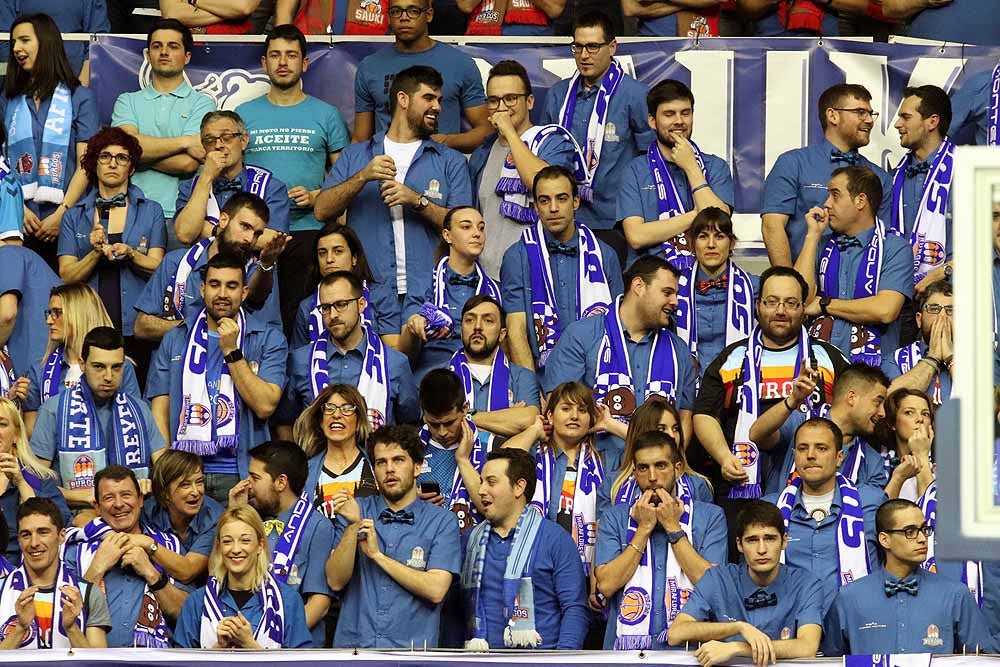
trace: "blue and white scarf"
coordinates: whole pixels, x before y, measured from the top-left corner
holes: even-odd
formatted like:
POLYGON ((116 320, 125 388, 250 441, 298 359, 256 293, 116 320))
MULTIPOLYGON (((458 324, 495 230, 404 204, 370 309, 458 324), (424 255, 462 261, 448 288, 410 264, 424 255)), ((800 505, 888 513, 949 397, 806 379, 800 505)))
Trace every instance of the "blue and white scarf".
MULTIPOLYGON (((877 295, 883 266, 884 243, 886 231, 882 222, 876 218, 872 237, 859 263, 854 284, 853 300, 877 295)), ((881 363, 881 337, 885 327, 849 322, 851 347, 850 354, 852 362, 861 362, 878 367, 881 363)), ((839 274, 841 252, 835 238, 831 237, 826 243, 819 269, 819 295, 837 298, 839 295, 839 274)), ((829 342, 832 335, 834 317, 830 316, 822 316, 815 319, 810 328, 810 335, 829 342)))
MULTIPOLYGON (((902 375, 912 370, 923 357, 923 353, 925 349, 925 344, 921 341, 915 341, 914 343, 897 349, 894 354, 894 358, 902 375)), ((931 391, 933 405, 940 406, 942 401, 940 373, 936 373, 932 393, 931 391)))
MULTIPOLYGON (((53 592, 53 605, 52 624, 47 637, 43 637, 36 616, 18 649, 40 649, 44 648, 61 649, 71 648, 69 637, 63 626, 63 607, 61 590, 63 586, 71 586, 77 588, 82 595, 86 595, 86 584, 77 577, 72 570, 60 562, 53 592)), ((13 626, 17 619, 15 603, 22 592, 32 585, 28 574, 23 565, 18 568, 0 572, 0 576, 7 576, 0 583, 0 628, 8 628, 13 626)), ((75 623, 82 633, 86 631, 88 616, 88 606, 84 604, 75 623)))
MULTIPOLYGON (((652 646, 655 633, 659 642, 665 643, 669 627, 693 592, 694 585, 683 571, 671 545, 666 549, 666 569, 665 600, 653 602, 654 573, 658 568, 655 560, 660 556, 653 548, 652 540, 647 540, 638 565, 630 580, 626 583, 621 594, 614 646, 615 650, 649 650, 652 646), (662 604, 665 627, 658 633, 653 626, 654 604, 662 604)), ((689 486, 680 477, 674 495, 684 503, 684 512, 679 520, 690 544, 694 544, 692 537, 692 524, 694 505, 689 486)), ((638 524, 630 513, 625 544, 630 543, 638 528, 638 524)))
MULTIPOLYGON (((250 165, 244 165, 248 182, 243 182, 242 173, 240 177, 243 190, 265 199, 267 186, 272 178, 272 173, 262 167, 250 165)), ((216 197, 214 190, 210 190, 206 211, 205 219, 214 226, 218 224, 221 208, 216 197)), ((197 175, 192 185, 192 190, 197 184, 197 175)))
MULTIPOLYGON (((133 645, 137 647, 156 648, 170 648, 170 631, 155 595, 146 583, 133 632, 133 645)), ((79 545, 78 566, 80 574, 87 572, 105 535, 113 532, 111 527, 98 517, 81 528, 68 527, 66 537, 62 550, 74 545, 79 545)), ((143 524, 141 528, 142 533, 150 537, 159 545, 176 553, 181 553, 181 545, 178 537, 170 533, 159 531, 143 524)), ((163 572, 162 566, 152 563, 158 571, 163 572)))
MULTIPOLYGON (((547 244, 541 222, 524 230, 521 241, 524 245, 530 270, 531 308, 539 354, 538 367, 542 368, 564 328, 559 318, 547 244)), ((611 292, 603 266, 603 253, 593 232, 584 225, 577 225, 579 250, 578 254, 577 305, 576 319, 581 319, 606 312, 611 302, 611 292)))
POLYGON ((1000 146, 1000 63, 993 70, 991 78, 989 112, 987 134, 987 145, 992 146, 1000 146))
MULTIPOLYGON (((536 551, 538 534, 543 520, 535 507, 529 504, 523 510, 513 533, 511 550, 507 558, 503 579, 504 614, 509 620, 504 632, 504 643, 506 648, 536 648, 543 641, 535 626, 535 612, 531 574, 536 551)), ((485 604, 480 594, 482 582, 487 543, 492 526, 485 521, 478 524, 471 533, 463 565, 461 580, 468 618, 468 634, 470 638, 466 643, 466 648, 473 650, 488 650, 485 604)))
MULTIPOLYGON (((499 214, 516 222, 527 224, 537 223, 539 219, 535 210, 529 186, 524 184, 513 161, 512 155, 509 151, 502 167, 495 193, 502 198, 499 214)), ((578 183, 587 183, 587 172, 582 153, 575 139, 569 131, 560 125, 531 126, 519 138, 528 147, 532 154, 537 156, 542 143, 551 135, 560 134, 572 142, 574 149, 574 175, 578 183)), ((589 190, 587 200, 591 199, 589 190)))
MULTIPOLYGON (((729 345, 748 336, 755 320, 753 308, 754 299, 753 284, 749 274, 730 260, 727 267, 729 279, 727 283, 726 324, 725 346, 729 345)), ((694 262, 689 269, 680 275, 678 293, 678 305, 673 316, 677 335, 687 343, 692 354, 696 359, 698 354, 698 343, 697 320, 695 308, 698 263, 694 262)))
POLYGON ((64 487, 71 489, 86 489, 94 487, 94 473, 113 463, 125 466, 133 470, 139 479, 149 478, 150 456, 147 425, 138 398, 121 391, 116 392, 113 400, 112 433, 112 454, 108 455, 109 446, 103 425, 99 419, 91 388, 85 380, 61 393, 58 400, 57 445, 58 467, 64 487))
POLYGON ((173 306, 175 317, 179 319, 183 319, 188 278, 197 265, 202 256, 214 239, 208 238, 199 241, 189 248, 179 263, 173 280, 172 293, 168 297, 173 306))
POLYGON ((605 404, 614 418, 624 423, 628 423, 638 404, 636 396, 642 389, 644 398, 654 394, 665 396, 672 402, 676 401, 679 380, 678 375, 678 356, 670 332, 666 329, 657 330, 654 335, 649 366, 645 377, 640 385, 631 366, 619 317, 619 310, 623 299, 620 295, 605 316, 605 330, 598 352, 595 377, 594 396, 596 402, 605 404))
MULTIPOLYGON (((221 451, 236 453, 239 441, 239 416, 241 401, 226 363, 221 366, 217 392, 214 398, 209 388, 207 373, 208 347, 209 340, 206 310, 203 308, 192 325, 189 334, 182 370, 182 401, 174 448, 204 456, 216 455, 221 451)), ((243 349, 247 323, 244 312, 241 308, 236 319, 239 329, 238 348, 243 349)))
POLYGON ((40 390, 40 396, 43 403, 61 392, 61 377, 65 351, 63 345, 60 345, 50 353, 44 363, 42 373, 42 378, 40 390))
MULTIPOLYGON (((260 598, 263 614, 254 632, 254 640, 265 649, 275 649, 282 648, 285 633, 283 600, 277 582, 269 572, 264 578, 256 595, 260 598)), ((200 622, 200 648, 207 649, 214 648, 218 642, 217 625, 224 618, 221 600, 222 586, 216 577, 209 577, 205 588, 204 607, 200 622)))
POLYGON ((312 495, 311 491, 307 490, 300 495, 292 509, 290 517, 277 540, 272 556, 272 562, 269 572, 281 583, 297 586, 299 582, 290 581, 290 577, 293 581, 297 576, 294 560, 305 531, 306 526, 313 512, 312 495))
MULTIPOLYGON (((309 313, 308 326, 308 343, 315 343, 323 334, 325 330, 322 314, 319 309, 320 299, 318 286, 313 295, 312 307, 309 313)), ((370 316, 370 292, 366 281, 362 282, 362 295, 365 300, 366 306, 361 312, 361 324, 369 328, 372 324, 370 316)))
MULTIPOLYGON (((846 586, 871 572, 866 545, 863 514, 861 502, 856 486, 842 474, 838 473, 836 478, 841 497, 841 506, 838 518, 837 537, 838 571, 839 569, 838 586, 846 586)), ((796 477, 781 493, 776 504, 782 514, 787 532, 793 506, 802 483, 801 477, 796 477)), ((781 562, 785 564, 785 551, 782 551, 781 562)))
POLYGON ((4 119, 8 134, 8 152, 18 177, 24 199, 54 204, 62 203, 68 182, 66 172, 70 159, 69 153, 73 120, 72 93, 66 84, 60 82, 54 90, 43 130, 41 156, 36 153, 33 125, 33 116, 29 107, 34 102, 25 94, 9 100, 4 119))
MULTIPOLYGON (((376 335, 370 327, 362 326, 366 346, 365 353, 357 388, 364 397, 368 406, 369 417, 373 429, 377 429, 386 424, 390 397, 390 378, 386 348, 380 337, 376 335)), ((311 401, 329 384, 328 365, 328 347, 330 343, 329 334, 319 337, 312 345, 310 364, 310 385, 312 393, 311 401)))
MULTIPOLYGON (((963 562, 962 575, 962 581, 969 589, 981 610, 984 597, 982 563, 979 561, 967 560, 963 562)), ((924 514, 927 524, 932 528, 936 526, 936 479, 926 488, 924 493, 916 502, 924 514)), ((927 536, 927 556, 921 567, 928 572, 937 573, 934 535, 927 536)))
MULTIPOLYGON (((572 529, 571 534, 580 554, 585 573, 589 576, 596 544, 597 520, 597 501, 598 491, 604 479, 604 469, 598 453, 590 443, 585 442, 580 444, 577 460, 575 464, 576 478, 572 504, 572 529)), ((534 495, 531 502, 539 511, 543 517, 549 516, 556 464, 556 451, 551 447, 537 446, 535 455, 536 483, 534 495)))
POLYGON ((865 440, 859 437, 855 437, 847 451, 840 470, 847 472, 845 476, 854 484, 857 484, 860 472, 864 463, 865 455, 864 449, 867 444, 865 440))
MULTIPOLYGON (((663 158, 657 141, 653 141, 647 151, 648 164, 656 187, 658 219, 663 220, 684 214, 687 210, 680 195, 666 162, 663 158)), ((673 238, 662 242, 662 251, 665 258, 685 273, 697 261, 686 234, 682 232, 673 238)), ((707 181, 708 177, 701 150, 691 141, 697 162, 707 181)))
MULTIPOLYGON (((933 269, 943 264, 947 258, 947 234, 946 215, 954 171, 954 145, 950 138, 945 137, 925 178, 921 197, 909 242, 913 250, 914 283, 919 282, 933 269)), ((899 163, 893 175, 891 232, 904 237, 903 193, 907 169, 915 160, 911 150, 899 163)))
MULTIPOLYGON (((421 313, 427 320, 426 330, 428 334, 433 334, 442 327, 447 329, 449 336, 455 329, 454 320, 448 300, 448 256, 444 256, 438 262, 434 271, 434 300, 424 304, 421 313)), ((501 302, 501 293, 498 284, 487 275, 478 260, 474 263, 474 269, 478 280, 475 290, 475 295, 486 294, 501 302)))

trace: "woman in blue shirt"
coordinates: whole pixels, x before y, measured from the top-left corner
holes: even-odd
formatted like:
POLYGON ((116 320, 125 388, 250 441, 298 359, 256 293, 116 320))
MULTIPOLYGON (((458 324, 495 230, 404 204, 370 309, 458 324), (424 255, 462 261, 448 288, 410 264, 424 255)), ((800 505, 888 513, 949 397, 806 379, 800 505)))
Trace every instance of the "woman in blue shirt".
POLYGON ((56 242, 63 216, 83 195, 87 187, 86 175, 78 168, 88 140, 97 132, 99 125, 96 104, 92 91, 81 85, 67 58, 59 29, 53 19, 43 13, 18 17, 10 27, 11 52, 5 79, 4 94, 0 99, 0 113, 9 132, 7 150, 8 161, 18 174, 25 201, 26 244, 44 257, 51 266, 56 267, 56 242))
POLYGON ((269 648, 312 648, 313 644, 306 621, 302 599, 295 589, 274 579, 269 572, 270 553, 263 523, 256 511, 247 504, 230 508, 221 515, 212 552, 209 558, 209 579, 207 585, 188 596, 179 616, 174 637, 177 646, 187 648, 238 648, 259 650, 269 648))
POLYGON ((81 167, 93 189, 65 214, 60 231, 58 247, 60 276, 64 282, 87 282, 100 296, 114 325, 126 338, 126 352, 142 369, 148 365, 150 346, 134 337, 135 305, 149 278, 163 260, 167 236, 163 211, 159 203, 146 198, 138 187, 131 185, 131 178, 139 164, 143 150, 137 139, 115 126, 99 131, 89 142, 81 167))

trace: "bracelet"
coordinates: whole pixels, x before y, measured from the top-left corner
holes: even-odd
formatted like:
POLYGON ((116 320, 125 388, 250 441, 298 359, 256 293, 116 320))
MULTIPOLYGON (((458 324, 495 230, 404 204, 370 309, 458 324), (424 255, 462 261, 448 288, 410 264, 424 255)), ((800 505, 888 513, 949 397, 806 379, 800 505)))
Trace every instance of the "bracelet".
POLYGON ((166 572, 162 572, 159 579, 152 584, 148 585, 150 592, 156 592, 166 587, 170 580, 166 572))
POLYGON ((941 362, 935 358, 928 356, 924 356, 921 360, 933 366, 936 372, 940 372, 941 368, 941 362))
POLYGON ((785 397, 782 402, 785 408, 791 412, 794 412, 796 408, 792 406, 791 406, 787 403, 788 397, 785 397))
POLYGON ((633 549, 641 556, 644 552, 630 542, 626 544, 628 545, 627 546, 633 549))
POLYGON ((704 188, 708 188, 710 184, 706 183, 696 187, 691 190, 691 194, 692 196, 700 190, 704 188))
POLYGON ((272 272, 276 265, 276 263, 271 263, 273 264, 269 267, 265 267, 262 262, 258 263, 258 265, 261 271, 266 272, 272 272))

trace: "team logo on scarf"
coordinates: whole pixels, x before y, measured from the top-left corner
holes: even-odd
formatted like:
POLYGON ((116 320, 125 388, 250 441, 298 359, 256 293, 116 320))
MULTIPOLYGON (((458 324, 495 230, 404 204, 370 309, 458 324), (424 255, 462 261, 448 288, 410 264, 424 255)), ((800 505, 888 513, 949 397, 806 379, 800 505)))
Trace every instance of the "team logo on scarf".
POLYGON ((651 600, 649 594, 638 587, 633 586, 623 593, 620 605, 620 617, 626 623, 631 625, 644 619, 649 613, 651 609, 651 600))

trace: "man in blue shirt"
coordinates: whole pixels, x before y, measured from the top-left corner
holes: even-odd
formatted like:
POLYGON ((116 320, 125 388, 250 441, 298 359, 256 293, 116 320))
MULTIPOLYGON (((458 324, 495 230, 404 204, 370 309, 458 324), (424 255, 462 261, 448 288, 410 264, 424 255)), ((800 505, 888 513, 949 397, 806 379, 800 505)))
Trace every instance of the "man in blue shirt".
MULTIPOLYGON (((210 259, 221 253, 241 256, 246 260, 250 259, 268 224, 269 212, 265 202, 259 196, 244 192, 233 194, 222 208, 212 237, 201 241, 191 248, 182 248, 168 252, 147 283, 135 306, 137 312, 135 327, 137 337, 158 343, 172 329, 186 319, 194 317, 205 306, 200 293, 202 281, 201 271, 210 259)), ((277 293, 272 287, 271 277, 275 262, 275 244, 265 246, 258 262, 250 266, 254 270, 248 281, 250 288, 246 305, 249 310, 256 311, 270 326, 280 326, 277 293)))
POLYGON ((781 555, 788 541, 782 515, 775 506, 760 500, 751 500, 740 510, 735 527, 737 546, 746 563, 722 563, 708 570, 698 582, 691 596, 669 629, 668 640, 673 647, 691 642, 703 642, 694 654, 704 667, 727 663, 736 657, 750 657, 758 664, 768 664, 778 660, 815 657, 820 642, 823 618, 822 586, 818 579, 804 570, 780 563, 781 555))
POLYGON ((345 148, 327 178, 314 206, 315 216, 322 221, 334 220, 346 211, 347 222, 357 233, 362 242, 376 282, 394 286, 396 294, 423 294, 432 281, 432 267, 447 209, 471 204, 471 190, 467 163, 463 155, 433 140, 431 136, 437 129, 441 106, 443 79, 436 70, 423 66, 413 66, 395 75, 389 97, 392 120, 387 131, 380 132, 370 139, 345 148))
POLYGON ((703 154, 691 140, 694 122, 694 95, 683 82, 667 79, 656 84, 646 96, 649 126, 656 132, 656 138, 644 155, 635 158, 628 165, 618 193, 616 219, 621 221, 630 248, 635 252, 665 255, 683 271, 693 263, 693 239, 686 235, 699 212, 711 206, 731 214, 735 198, 730 168, 723 159, 713 155, 703 154))
POLYGON ((332 593, 327 585, 324 564, 333 547, 334 530, 327 518, 313 507, 312 490, 303 495, 308 469, 308 460, 303 450, 294 443, 287 441, 268 441, 250 450, 249 475, 229 491, 229 506, 250 504, 263 518, 270 551, 270 572, 276 579, 297 589, 304 602, 306 622, 311 632, 314 646, 323 647, 326 641, 326 616, 331 604, 332 593))
POLYGON ((614 61, 617 45, 611 23, 604 14, 589 11, 574 22, 572 49, 577 68, 573 76, 556 83, 547 93, 541 119, 542 124, 560 124, 571 132, 582 149, 593 195, 592 201, 580 210, 580 221, 590 227, 618 253, 619 262, 625 262, 626 246, 621 231, 616 229, 618 192, 630 161, 647 149, 655 137, 648 121, 646 102, 647 87, 624 72, 614 61), (607 112, 602 116, 600 112, 606 106, 607 112))
POLYGON ((875 512, 885 497, 881 490, 865 486, 856 486, 837 472, 844 457, 840 445, 843 437, 837 425, 828 419, 810 418, 796 430, 794 445, 794 463, 798 477, 779 494, 771 494, 762 498, 777 505, 784 517, 788 539, 785 555, 786 564, 807 570, 821 581, 823 588, 824 614, 839 588, 866 575, 877 567, 876 550, 875 512))
POLYGON ((167 333, 154 356, 146 390, 147 397, 152 403, 153 413, 161 432, 177 448, 202 455, 206 480, 206 493, 220 503, 228 503, 228 491, 248 473, 248 451, 255 445, 269 439, 267 421, 276 409, 286 381, 287 344, 280 331, 261 322, 241 307, 247 293, 242 257, 220 254, 207 261, 201 290, 205 308, 167 333))
POLYGON ((881 202, 882 188, 877 175, 866 167, 841 167, 834 171, 828 184, 828 196, 822 207, 811 208, 806 217, 808 230, 795 266, 809 286, 804 313, 814 319, 809 328, 811 334, 836 346, 850 359, 878 366, 900 346, 900 314, 905 301, 913 296, 913 253, 907 241, 888 230, 877 215, 881 202))
POLYGON ((145 535, 154 537, 158 534, 141 523, 142 496, 135 476, 130 469, 114 464, 96 473, 94 481, 95 504, 99 517, 82 528, 77 529, 66 539, 65 562, 86 581, 100 587, 105 591, 113 625, 107 635, 107 647, 112 648, 134 647, 139 637, 157 644, 160 639, 169 642, 169 630, 166 626, 166 620, 176 620, 188 593, 176 585, 170 577, 155 566, 136 539, 145 535))
POLYGON ((929 284, 925 290, 915 298, 916 322, 921 338, 910 345, 897 349, 892 356, 883 359, 882 369, 891 380, 887 394, 904 387, 924 392, 930 397, 934 405, 938 406, 950 398, 952 386, 951 370, 953 355, 953 304, 952 285, 949 280, 943 279, 929 284))
POLYGON ((883 10, 886 18, 909 21, 908 35, 941 42, 950 42, 988 46, 1000 45, 1000 16, 995 12, 983 12, 984 6, 973 0, 883 0, 883 10))
POLYGON ((5 268, 0 273, 0 323, 0 345, 6 345, 14 373, 18 376, 26 375, 31 367, 38 365, 46 349, 48 334, 44 312, 47 308, 51 290, 62 282, 59 278, 38 254, 24 247, 7 243, 0 246, 0 264, 5 268))
POLYGON ((471 155, 469 165, 472 183, 473 205, 483 213, 488 241, 481 258, 484 270, 492 277, 499 276, 501 261, 506 250, 518 240, 525 225, 537 220, 530 191, 536 174, 551 163, 574 171, 577 152, 575 141, 566 130, 557 126, 537 126, 532 124, 530 115, 535 101, 527 71, 521 63, 507 59, 494 65, 490 70, 487 81, 487 105, 490 122, 496 129, 471 155))
POLYGON ((326 562, 327 579, 331 588, 342 595, 342 606, 333 646, 340 648, 437 648, 441 606, 455 574, 460 572, 460 540, 456 521, 451 512, 418 499, 415 479, 423 458, 423 445, 412 427, 386 426, 375 432, 368 442, 379 495, 356 499, 345 491, 338 492, 333 501, 338 517, 339 542, 326 562))
POLYGON ((469 538, 463 565, 461 582, 466 601, 468 648, 475 650, 498 648, 581 650, 588 626, 587 587, 579 551, 568 533, 555 522, 542 517, 530 503, 536 484, 534 456, 520 449, 500 448, 489 453, 481 474, 480 502, 485 520, 476 526, 469 538))
POLYGON ((417 420, 417 390, 408 361, 403 354, 383 343, 380 338, 362 324, 361 312, 365 305, 361 281, 353 272, 339 270, 323 278, 319 287, 321 313, 325 330, 317 342, 300 347, 292 352, 288 396, 300 411, 311 404, 320 391, 329 384, 343 383, 356 386, 365 397, 376 428, 384 424, 417 420))
POLYGON ((338 108, 304 93, 300 79, 309 66, 305 37, 297 27, 285 24, 277 26, 266 36, 262 60, 271 86, 265 95, 240 105, 235 111, 245 120, 250 140, 245 157, 248 164, 265 168, 289 186, 288 194, 293 203, 289 219, 290 239, 278 267, 282 315, 286 333, 290 333, 298 303, 306 296, 308 285, 300 279, 302 267, 310 264, 317 233, 322 226, 313 214, 313 204, 320 191, 328 166, 336 162, 340 152, 350 141, 348 130, 338 108))
POLYGON ((854 84, 837 84, 822 92, 818 104, 819 121, 824 133, 824 140, 818 144, 788 151, 780 155, 765 180, 762 214, 762 234, 771 264, 792 266, 800 253, 807 233, 806 214, 812 208, 822 206, 828 195, 827 186, 833 170, 842 165, 855 165, 867 167, 877 175, 882 185, 881 207, 874 206, 882 220, 888 219, 891 188, 891 180, 886 172, 856 151, 868 144, 877 115, 871 108, 871 94, 862 86, 854 84))
POLYGON ((394 114, 394 77, 411 66, 432 66, 442 74, 440 127, 434 129, 433 140, 459 151, 469 153, 479 146, 491 130, 487 117, 481 74, 471 57, 453 46, 439 42, 430 37, 428 27, 434 15, 432 0, 388 0, 389 28, 396 41, 364 58, 358 65, 355 77, 355 109, 353 143, 365 143, 377 135, 387 133, 394 114), (462 118, 469 124, 469 129, 462 132, 462 118))
POLYGON ((181 177, 194 174, 207 156, 199 135, 202 117, 216 109, 215 100, 206 94, 194 91, 186 80, 184 69, 190 61, 193 49, 193 38, 190 30, 177 19, 161 19, 155 21, 149 31, 145 57, 151 68, 151 83, 142 90, 120 94, 115 102, 111 123, 136 137, 142 147, 142 157, 132 180, 151 200, 161 203, 168 222, 168 230, 173 237, 171 220, 176 214, 175 206, 181 177))
POLYGON ((604 649, 668 649, 665 633, 672 625, 695 587, 711 567, 725 562, 727 554, 727 532, 724 514, 716 505, 696 503, 685 486, 678 486, 684 464, 674 438, 663 432, 651 431, 636 438, 631 452, 635 483, 641 491, 634 503, 615 504, 605 511, 599 525, 594 562, 598 589, 609 601, 608 623, 604 641, 604 649))
POLYGON ((991 122, 991 117, 993 74, 998 63, 994 63, 992 67, 974 73, 962 82, 961 87, 951 92, 952 122, 950 136, 961 144, 989 145, 989 137, 991 122))
POLYGON ((121 390, 123 370, 126 362, 123 337, 112 327, 98 327, 85 334, 82 349, 83 375, 78 386, 66 390, 44 402, 40 407, 31 436, 31 449, 44 465, 51 466, 56 471, 60 489, 71 507, 78 510, 92 508, 95 473, 112 464, 127 466, 141 479, 149 479, 152 463, 165 451, 166 446, 148 405, 140 396, 131 396, 121 390))
POLYGON ((991 636, 983 616, 967 587, 961 583, 925 571, 920 565, 927 559, 928 538, 934 531, 926 522, 923 511, 912 501, 894 498, 879 507, 876 517, 878 545, 885 558, 884 567, 840 590, 826 618, 823 650, 825 655, 929 653, 934 654, 951 654, 964 651, 991 653, 996 651, 996 638, 991 636))
POLYGON ((576 221, 580 205, 579 187, 573 174, 563 167, 551 165, 535 174, 532 191, 539 222, 523 231, 520 241, 506 251, 501 267, 503 302, 508 314, 506 323, 512 361, 526 368, 538 368, 541 377, 553 347, 571 324, 582 318, 589 318, 607 308, 623 291, 618 255, 590 229, 576 221))
POLYGON ((200 127, 200 139, 206 152, 204 165, 199 174, 182 182, 177 197, 174 228, 178 242, 187 245, 212 236, 213 228, 217 225, 220 210, 234 193, 242 191, 257 195, 265 201, 270 212, 268 226, 271 231, 265 238, 269 239, 275 232, 288 233, 290 201, 286 185, 266 169, 246 165, 244 156, 249 144, 249 135, 243 119, 234 111, 215 111, 204 115, 200 127))
MULTIPOLYGON (((8 164, 4 155, 0 155, 0 200, 0 242, 20 245, 24 238, 24 205, 23 194, 17 176, 8 164)), ((5 147, 7 143, 7 137, 6 128, 0 123, 0 147, 5 147)))

